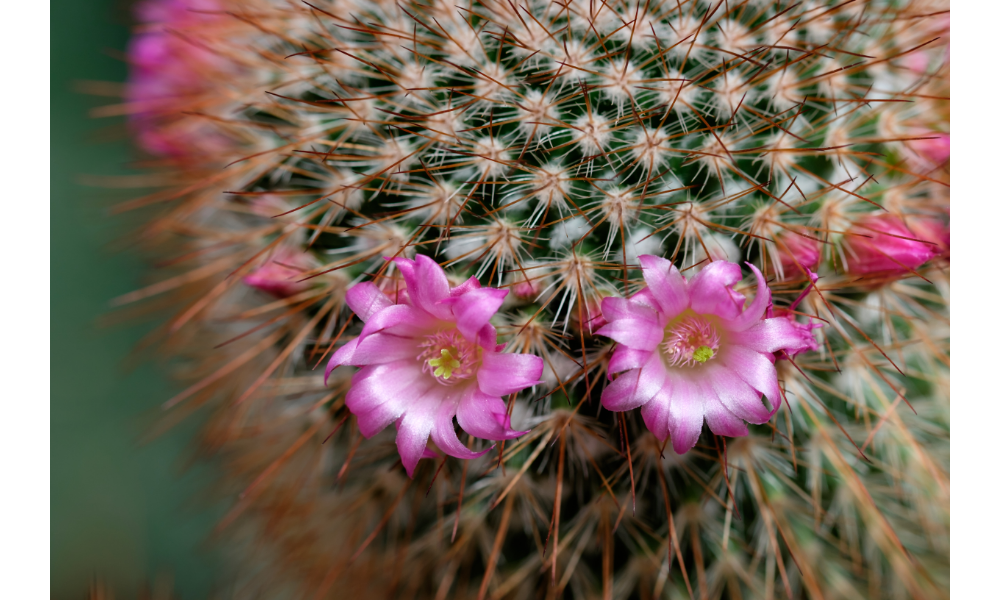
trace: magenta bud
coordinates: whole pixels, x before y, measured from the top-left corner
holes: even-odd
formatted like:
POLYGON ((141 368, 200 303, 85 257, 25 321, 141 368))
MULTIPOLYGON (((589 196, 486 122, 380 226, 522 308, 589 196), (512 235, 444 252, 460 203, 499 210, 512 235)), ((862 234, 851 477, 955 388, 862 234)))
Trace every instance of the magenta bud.
POLYGON ((865 215, 855 221, 847 233, 844 245, 848 271, 855 274, 884 273, 902 274, 913 270, 940 253, 941 249, 929 240, 924 240, 908 228, 900 218, 887 214, 865 215))

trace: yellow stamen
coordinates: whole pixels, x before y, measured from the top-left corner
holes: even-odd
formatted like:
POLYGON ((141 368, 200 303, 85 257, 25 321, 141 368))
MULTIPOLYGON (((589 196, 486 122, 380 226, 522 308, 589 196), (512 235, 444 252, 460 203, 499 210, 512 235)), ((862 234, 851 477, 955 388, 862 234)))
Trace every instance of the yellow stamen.
POLYGON ((701 363, 705 363, 714 356, 714 351, 710 347, 706 346, 701 346, 695 350, 693 354, 693 359, 701 363))
POLYGON ((452 376, 454 370, 461 366, 461 362, 452 355, 450 350, 455 349, 441 349, 441 358, 428 360, 428 364, 435 368, 433 375, 437 377, 442 377, 447 380, 452 376))

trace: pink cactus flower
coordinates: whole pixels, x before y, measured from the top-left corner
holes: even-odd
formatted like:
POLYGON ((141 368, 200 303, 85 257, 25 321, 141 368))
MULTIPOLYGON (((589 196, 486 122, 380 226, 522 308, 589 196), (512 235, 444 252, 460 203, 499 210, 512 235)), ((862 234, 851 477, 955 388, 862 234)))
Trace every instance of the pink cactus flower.
POLYGON ((242 279, 245 284, 280 298, 293 296, 309 288, 311 284, 307 281, 302 281, 306 272, 313 268, 314 264, 307 253, 283 247, 278 249, 265 264, 256 268, 242 279))
POLYGON ((743 278, 739 265, 721 260, 708 264, 689 281, 666 259, 645 254, 639 257, 647 287, 630 298, 604 298, 602 310, 609 323, 596 333, 619 342, 608 366, 609 375, 622 373, 604 389, 601 400, 604 407, 615 412, 639 408, 646 425, 661 441, 670 437, 676 453, 685 453, 696 444, 705 421, 713 433, 732 437, 748 435, 747 422, 758 424, 767 422, 779 408, 781 399, 773 353, 803 347, 801 332, 786 318, 764 318, 772 296, 764 278, 756 267, 749 265, 759 283, 754 301, 745 307, 745 297, 732 287, 743 278), (765 407, 761 395, 766 396, 773 408, 765 407))
POLYGON ((482 287, 474 277, 451 289, 443 269, 429 257, 418 255, 414 260, 402 258, 393 259, 406 281, 406 296, 395 303, 371 282, 357 284, 346 293, 347 304, 365 324, 360 335, 343 346, 333 355, 327 367, 326 377, 341 364, 362 367, 353 377, 345 402, 357 419, 362 434, 369 438, 394 422, 397 429, 396 443, 404 467, 411 478, 420 457, 435 456, 426 450, 429 437, 445 454, 469 460, 489 451, 473 452, 459 441, 452 422, 456 416, 459 426, 471 436, 492 440, 510 439, 526 433, 511 429, 502 396, 539 384, 544 362, 535 355, 502 353, 503 345, 497 345, 497 332, 489 322, 509 291, 482 287))
POLYGON ((818 264, 820 257, 819 243, 813 239, 791 232, 787 232, 776 235, 776 243, 778 250, 778 258, 786 277, 800 275, 803 269, 811 270, 818 264))
POLYGON ((847 271, 858 274, 879 273, 904 274, 918 267, 940 253, 941 249, 933 243, 923 240, 908 228, 901 219, 893 215, 883 213, 866 215, 856 220, 845 237, 844 248, 847 271))

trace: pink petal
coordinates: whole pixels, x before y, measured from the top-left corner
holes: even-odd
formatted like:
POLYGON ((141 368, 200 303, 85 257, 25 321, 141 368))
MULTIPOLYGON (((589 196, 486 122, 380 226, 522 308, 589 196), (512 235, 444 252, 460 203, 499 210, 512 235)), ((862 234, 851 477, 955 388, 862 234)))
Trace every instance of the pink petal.
POLYGON ((745 299, 742 294, 734 291, 730 288, 743 278, 739 266, 733 263, 725 261, 714 261, 705 266, 688 284, 688 292, 690 296, 690 308, 695 312, 701 314, 714 314, 728 320, 734 318, 740 314, 745 299))
POLYGON ((667 375, 665 367, 660 356, 654 353, 649 360, 642 368, 631 370, 621 375, 602 390, 601 404, 609 410, 619 412, 633 409, 642 406, 661 390, 667 375))
POLYGON ((648 255, 640 255, 639 259, 643 270, 643 276, 652 294, 663 313, 666 320, 670 320, 688 308, 690 301, 687 285, 684 278, 673 264, 664 258, 648 255))
POLYGON ((334 352, 326 368, 324 378, 324 385, 326 385, 330 375, 334 369, 340 366, 351 363, 355 351, 360 340, 355 338, 346 343, 346 344, 334 352))
POLYGON ((407 284, 407 290, 412 303, 427 312, 441 319, 450 319, 451 313, 449 308, 438 303, 451 295, 446 275, 441 267, 431 259, 423 255, 417 255, 414 260, 401 257, 394 259, 407 284))
POLYGON ((470 290, 460 296, 454 297, 451 303, 457 327, 462 334, 469 340, 476 340, 479 330, 494 316, 508 294, 508 290, 503 290, 492 288, 481 288, 470 290))
POLYGON ((674 450, 678 454, 686 453, 696 444, 701 432, 704 416, 704 404, 702 395, 698 386, 684 377, 672 377, 669 404, 669 430, 674 450))
POLYGON ((510 429, 510 420, 506 413, 507 408, 501 398, 494 396, 487 395, 474 386, 470 386, 462 397, 457 410, 457 421, 464 431, 475 437, 492 440, 498 440, 511 439, 527 433, 510 429))
POLYGON ((450 296, 453 297, 460 296, 471 290, 480 289, 481 285, 477 278, 471 277, 466 281, 450 290, 450 296))
MULTIPOLYGON (((748 267, 753 271, 757 281, 757 290, 755 298, 749 306, 741 313, 736 318, 731 320, 728 326, 731 331, 742 331, 752 326, 760 321, 771 302, 771 292, 763 275, 754 265, 747 263, 748 267)), ((742 307, 742 300, 740 304, 742 307)))
POLYGON ((390 306, 372 315, 365 324, 359 337, 361 339, 378 332, 383 332, 403 337, 413 337, 421 334, 434 327, 436 320, 413 306, 399 304, 390 306))
POLYGON ((639 319, 647 321, 652 325, 662 327, 665 323, 656 309, 621 297, 606 297, 602 299, 601 310, 602 314, 608 322, 623 319, 639 319))
POLYGON ((729 345, 718 357, 722 363, 753 388, 765 395, 773 407, 768 416, 769 419, 780 407, 781 397, 775 368, 771 361, 764 355, 743 346, 735 345, 729 345))
POLYGON ((659 392, 645 404, 641 407, 641 414, 648 429, 661 441, 666 439, 669 434, 669 408, 672 388, 673 384, 668 378, 659 392))
POLYGON ((619 319, 608 324, 599 329, 596 334, 611 338, 617 342, 634 349, 652 351, 663 341, 663 329, 659 327, 650 327, 648 321, 640 319, 619 319))
POLYGON ((411 478, 416 465, 420 458, 428 456, 426 445, 431 431, 435 429, 437 423, 451 420, 455 413, 462 390, 458 388, 440 385, 433 378, 425 378, 433 384, 422 389, 404 390, 402 402, 406 407, 401 419, 396 423, 397 431, 397 445, 403 464, 411 478))
POLYGON ((389 402, 399 406, 401 413, 413 398, 419 397, 429 389, 431 384, 438 385, 434 379, 423 373, 419 365, 411 360, 401 360, 393 363, 364 367, 355 374, 345 399, 348 409, 356 415, 365 413, 384 403, 389 402))
POLYGON ((386 402, 365 413, 356 414, 359 429, 366 438, 370 438, 384 429, 390 424, 397 421, 402 416, 404 408, 399 404, 392 402, 386 402))
POLYGON ((478 344, 487 351, 491 351, 495 349, 498 352, 502 350, 502 346, 497 346, 497 333, 495 327, 488 323, 479 330, 476 340, 478 344))
POLYGON ((748 435, 749 431, 743 420, 739 418, 727 409, 721 402, 708 400, 705 405, 705 421, 711 431, 716 434, 731 437, 739 437, 748 435))
POLYGON ((729 336, 729 343, 741 345, 758 352, 775 352, 785 349, 798 349, 802 344, 802 334, 788 318, 770 318, 759 322, 755 325, 743 331, 732 332, 729 336))
POLYGON ((401 460, 408 476, 412 479, 415 468, 418 462, 424 455, 427 443, 433 424, 433 418, 420 412, 408 412, 397 424, 397 430, 396 443, 401 460))
POLYGON ((649 288, 645 287, 631 296, 628 300, 633 304, 648 308, 658 313, 657 322, 662 322, 665 326, 666 320, 662 315, 660 307, 649 288))
POLYGON ((431 437, 435 443, 442 451, 451 456, 462 459, 472 459, 480 457, 490 451, 494 447, 491 446, 484 450, 477 452, 469 450, 458 438, 453 425, 453 416, 450 411, 445 412, 443 411, 436 422, 434 427, 431 432, 431 437))
POLYGON ((366 322, 377 312, 393 305, 393 303, 373 282, 363 282, 355 285, 348 290, 345 296, 345 300, 347 304, 351 309, 361 320, 366 322))
POLYGON ((545 365, 542 358, 534 355, 526 354, 515 354, 484 351, 482 362, 477 375, 479 387, 485 394, 492 396, 502 396, 516 392, 540 383, 540 378, 545 365))
POLYGON ((758 424, 767 422, 771 416, 770 410, 764 405, 760 392, 754 389, 729 368, 720 364, 714 366, 706 373, 706 377, 721 403, 732 413, 742 419, 751 423, 758 424))
MULTIPOLYGON (((356 366, 387 363, 406 358, 415 359, 421 351, 414 339, 401 337, 381 332, 369 335, 354 346, 354 351, 349 357, 345 356, 341 363, 356 366)), ((341 350, 349 346, 345 345, 341 350)))
POLYGON ((608 377, 616 373, 627 370, 641 367, 649 360, 652 354, 650 351, 636 350, 620 344, 615 350, 608 364, 608 377))

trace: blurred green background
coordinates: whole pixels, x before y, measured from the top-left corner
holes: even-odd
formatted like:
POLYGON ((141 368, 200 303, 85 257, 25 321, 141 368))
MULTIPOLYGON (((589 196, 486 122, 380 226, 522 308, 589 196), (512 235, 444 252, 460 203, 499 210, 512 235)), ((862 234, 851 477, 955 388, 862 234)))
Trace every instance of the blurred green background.
POLYGON ((218 512, 194 499, 212 473, 209 466, 181 469, 194 424, 142 447, 136 443, 144 429, 140 417, 177 391, 164 374, 148 364, 127 373, 123 361, 148 327, 102 328, 96 320, 109 311, 109 300, 140 285, 143 267, 138 258, 110 251, 108 245, 123 231, 124 221, 107 216, 106 208, 123 194, 80 184, 84 175, 128 175, 129 148, 122 136, 108 136, 109 131, 122 131, 121 120, 88 118, 89 109, 116 100, 87 96, 75 90, 79 81, 123 82, 127 71, 122 58, 129 32, 129 2, 109 0, 52 0, 51 5, 51 394, 51 582, 53 598, 86 598, 88 585, 95 576, 110 584, 119 600, 133 598, 140 587, 162 576, 172 577, 178 598, 201 599, 210 595, 216 562, 206 541, 218 512))

